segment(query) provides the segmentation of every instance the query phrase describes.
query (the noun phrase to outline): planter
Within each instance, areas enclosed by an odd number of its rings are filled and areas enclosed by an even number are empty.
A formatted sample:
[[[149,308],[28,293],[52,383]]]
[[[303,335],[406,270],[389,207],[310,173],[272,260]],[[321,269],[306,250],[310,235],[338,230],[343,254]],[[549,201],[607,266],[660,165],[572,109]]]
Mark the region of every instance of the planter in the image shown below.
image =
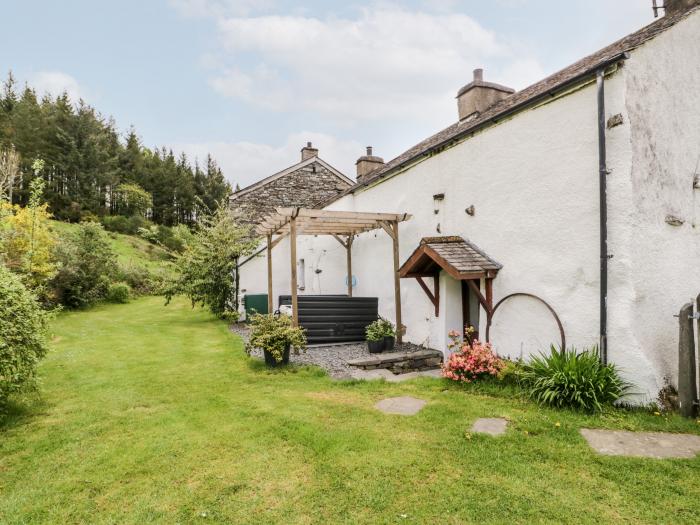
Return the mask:
[[[283,352],[283,357],[281,362],[276,361],[275,357],[271,353],[266,350],[263,351],[264,355],[265,362],[268,367],[275,367],[287,365],[289,362],[290,349],[288,345]]]
[[[384,336],[383,340],[384,344],[384,349],[387,350],[393,350],[395,345],[395,337],[393,336]]]
[[[380,339],[380,340],[373,341],[367,340],[367,346],[370,353],[380,353],[384,350],[385,342],[384,344],[384,339]]]

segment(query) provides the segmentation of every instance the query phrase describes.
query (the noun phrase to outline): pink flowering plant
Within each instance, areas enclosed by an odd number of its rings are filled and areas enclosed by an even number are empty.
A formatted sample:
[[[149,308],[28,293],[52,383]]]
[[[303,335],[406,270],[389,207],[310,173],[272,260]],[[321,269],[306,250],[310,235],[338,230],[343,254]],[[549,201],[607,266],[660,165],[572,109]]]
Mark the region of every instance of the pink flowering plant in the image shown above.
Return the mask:
[[[488,376],[498,376],[499,372],[504,368],[505,364],[494,352],[490,343],[483,343],[473,338],[474,328],[470,326],[466,331],[464,340],[457,331],[450,331],[448,335],[452,341],[448,346],[453,352],[443,365],[442,370],[443,377],[456,381],[468,383],[480,378]]]

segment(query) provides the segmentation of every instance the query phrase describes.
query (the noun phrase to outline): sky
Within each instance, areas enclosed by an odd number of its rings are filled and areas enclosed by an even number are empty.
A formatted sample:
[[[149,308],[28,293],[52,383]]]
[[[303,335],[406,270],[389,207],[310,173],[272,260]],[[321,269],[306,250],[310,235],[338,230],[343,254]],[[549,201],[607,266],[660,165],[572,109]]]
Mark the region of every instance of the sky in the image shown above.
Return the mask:
[[[134,125],[145,147],[165,146],[201,159],[210,151],[230,181],[242,187],[298,162],[300,148],[309,140],[320,150],[320,157],[353,178],[356,160],[370,144],[386,161],[457,120],[456,91],[471,80],[473,68],[483,68],[485,80],[521,89],[653,21],[650,0],[417,0],[401,2],[368,1],[212,0],[0,0],[4,21],[0,35],[0,72],[5,76],[10,69],[19,81],[54,95],[66,90],[76,102],[80,97],[107,116],[113,116],[122,134]]]

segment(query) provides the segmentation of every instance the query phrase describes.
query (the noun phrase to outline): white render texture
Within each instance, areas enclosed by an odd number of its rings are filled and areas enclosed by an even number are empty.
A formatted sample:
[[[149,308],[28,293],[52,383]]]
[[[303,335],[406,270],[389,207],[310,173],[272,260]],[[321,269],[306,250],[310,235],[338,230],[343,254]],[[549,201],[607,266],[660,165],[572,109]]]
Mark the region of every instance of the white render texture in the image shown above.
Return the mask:
[[[592,82],[576,90],[506,119],[382,182],[332,203],[329,209],[413,214],[413,219],[400,224],[400,261],[404,262],[424,236],[457,235],[467,238],[504,266],[494,281],[494,301],[514,292],[532,292],[552,305],[563,322],[568,345],[581,349],[599,343],[599,231],[596,83]],[[700,190],[692,188],[692,180],[700,155],[700,14],[696,13],[632,52],[628,60],[605,80],[606,119],[621,113],[624,123],[607,130],[609,242],[609,356],[635,386],[634,402],[651,402],[667,380],[675,384],[677,373],[677,320],[672,316],[700,290],[700,235],[695,225],[700,221]],[[461,328],[461,286],[443,272],[440,277],[440,316],[435,319],[433,306],[413,279],[402,279],[402,312],[408,341],[446,351],[448,330]],[[491,340],[500,354],[524,358],[559,342],[559,333],[553,318],[538,301],[516,297],[498,309],[491,331]],[[360,235],[353,245],[353,272],[358,280],[355,296],[378,296],[381,316],[394,319],[391,241],[381,230]],[[335,239],[329,237],[301,237],[297,257],[305,259],[307,293],[345,293],[345,251]],[[286,240],[274,249],[274,296],[289,292],[289,252]],[[257,293],[267,291],[264,256],[242,268],[242,287]],[[664,221],[668,214],[684,218],[683,226],[671,226]],[[446,194],[435,215],[434,194]],[[480,331],[484,334],[485,316],[482,310]],[[464,211],[473,204],[474,217]]]

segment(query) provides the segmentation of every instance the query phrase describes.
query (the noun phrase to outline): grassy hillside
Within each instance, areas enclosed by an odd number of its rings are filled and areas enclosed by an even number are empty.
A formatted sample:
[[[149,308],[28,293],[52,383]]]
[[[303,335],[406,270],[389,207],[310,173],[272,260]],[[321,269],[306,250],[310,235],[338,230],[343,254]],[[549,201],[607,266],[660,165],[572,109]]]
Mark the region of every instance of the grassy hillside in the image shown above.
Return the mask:
[[[117,255],[120,266],[125,267],[131,267],[135,266],[144,267],[153,272],[172,272],[172,255],[165,249],[149,242],[139,237],[112,232],[108,232],[113,249]],[[61,236],[69,234],[77,228],[77,224],[56,221],[52,221],[52,228]]]

